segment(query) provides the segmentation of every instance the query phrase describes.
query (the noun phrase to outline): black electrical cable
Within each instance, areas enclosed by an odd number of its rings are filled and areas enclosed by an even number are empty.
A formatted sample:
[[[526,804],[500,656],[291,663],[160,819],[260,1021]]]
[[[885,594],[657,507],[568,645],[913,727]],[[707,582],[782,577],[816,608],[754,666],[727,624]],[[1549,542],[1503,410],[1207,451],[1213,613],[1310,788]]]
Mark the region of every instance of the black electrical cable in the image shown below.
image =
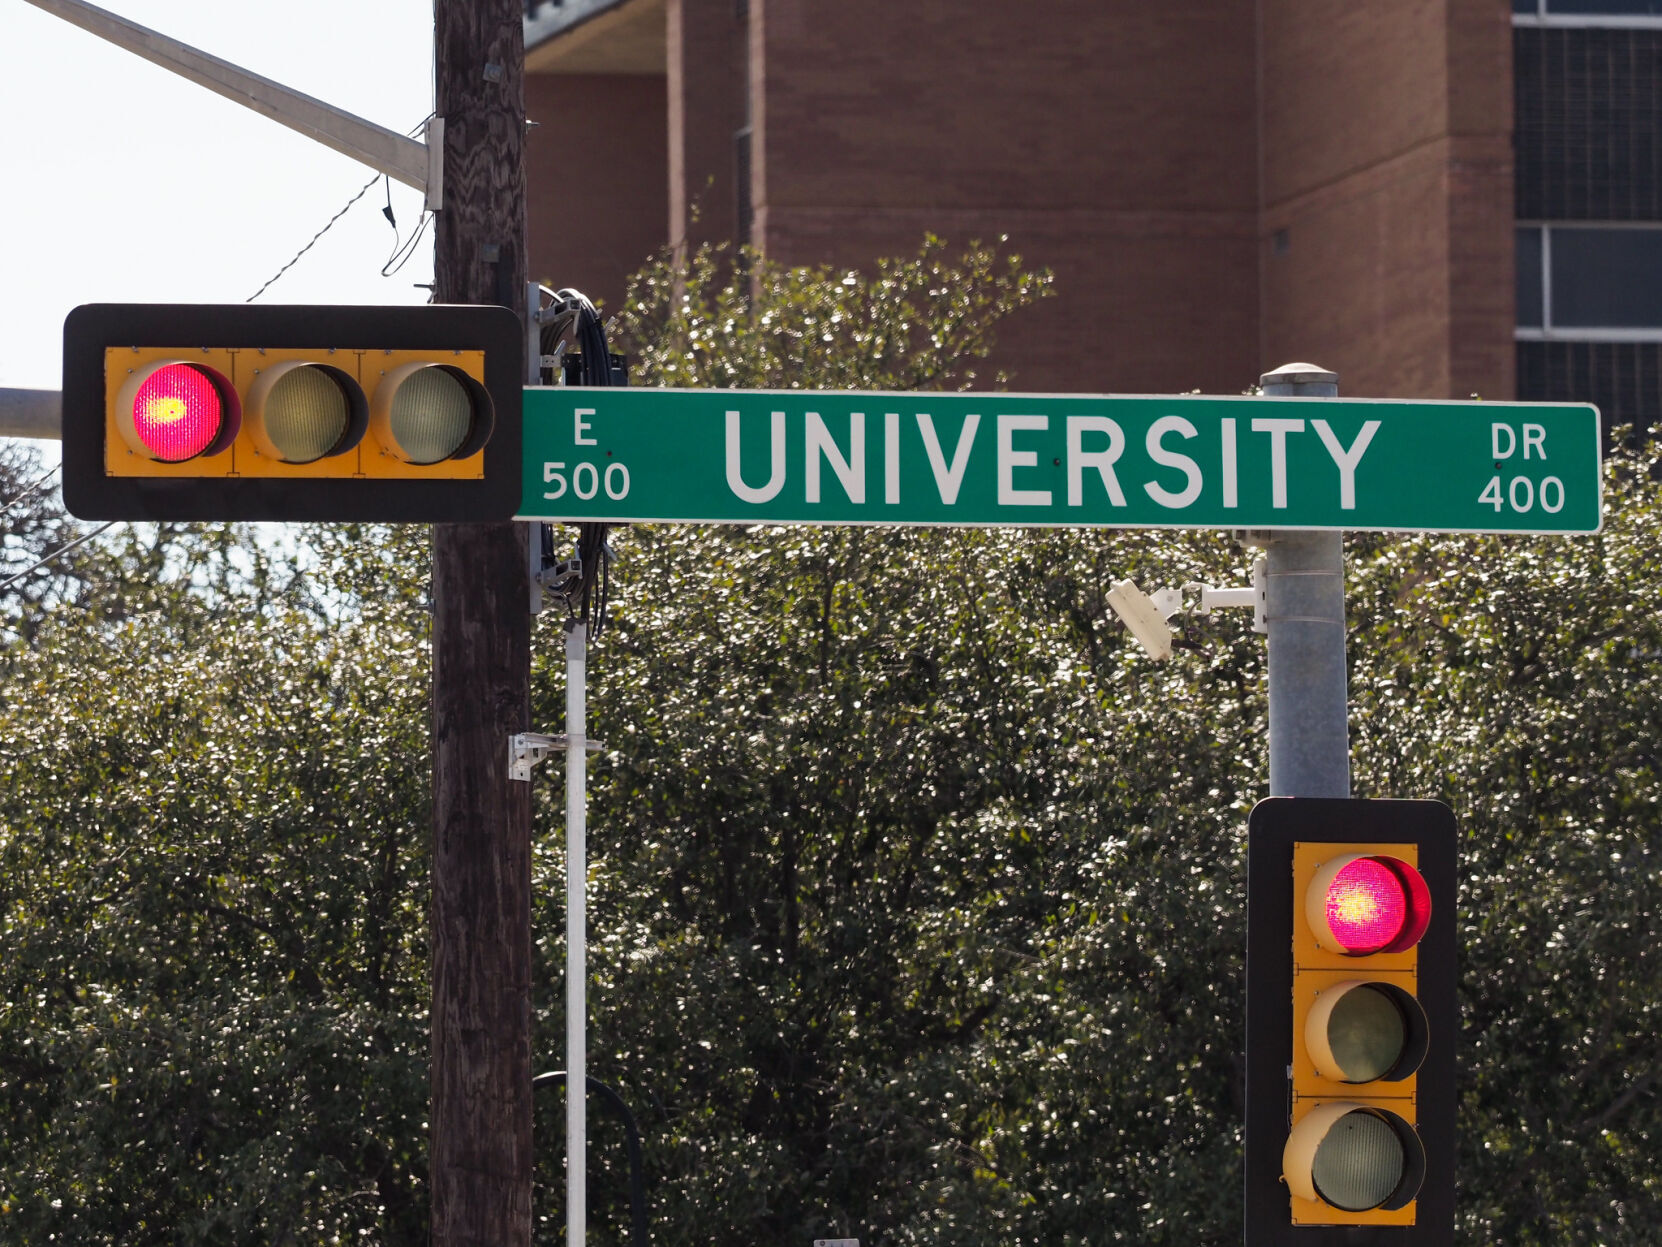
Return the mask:
[[[381,276],[388,277],[394,275],[402,269],[414,255],[416,246],[420,242],[433,218],[431,213],[424,212],[415,231],[407,241],[401,244],[395,243],[395,249],[381,269]]]
[[[621,1115],[626,1131],[626,1146],[630,1168],[631,1242],[636,1247],[646,1247],[648,1240],[648,1227],[640,1136],[637,1121],[620,1094],[610,1086],[591,1076],[585,1076],[585,1084],[587,1091],[600,1093]],[[566,1071],[549,1071],[532,1078],[532,1088],[557,1085],[564,1086],[567,1079]]]

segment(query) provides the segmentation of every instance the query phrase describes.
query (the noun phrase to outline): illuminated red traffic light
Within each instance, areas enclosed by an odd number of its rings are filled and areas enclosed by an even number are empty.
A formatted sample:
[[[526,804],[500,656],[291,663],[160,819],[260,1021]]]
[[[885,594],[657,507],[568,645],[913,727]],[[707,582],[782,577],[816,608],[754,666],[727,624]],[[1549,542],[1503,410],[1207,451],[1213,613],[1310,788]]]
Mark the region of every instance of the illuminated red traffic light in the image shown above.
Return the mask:
[[[162,360],[137,370],[126,380],[117,398],[116,417],[122,437],[135,452],[164,463],[181,463],[200,456],[220,453],[234,439],[240,422],[240,405],[230,382],[212,369],[177,360]]]
[[[1348,956],[1366,956],[1383,952],[1400,952],[1414,946],[1423,935],[1430,920],[1430,897],[1425,882],[1413,866],[1392,857],[1346,854],[1322,864],[1306,896],[1307,918],[1320,946]]]

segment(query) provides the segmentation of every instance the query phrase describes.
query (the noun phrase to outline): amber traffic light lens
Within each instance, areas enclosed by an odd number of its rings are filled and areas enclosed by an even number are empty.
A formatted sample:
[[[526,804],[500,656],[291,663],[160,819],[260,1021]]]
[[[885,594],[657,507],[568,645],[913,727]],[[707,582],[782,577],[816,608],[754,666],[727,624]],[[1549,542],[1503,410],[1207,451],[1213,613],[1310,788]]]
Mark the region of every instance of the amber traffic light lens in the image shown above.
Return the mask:
[[[360,441],[368,423],[366,399],[355,381],[345,372],[329,365],[289,360],[261,370],[249,390],[249,420],[256,447],[262,455],[291,464],[305,464],[349,451]]]
[[[477,453],[488,439],[493,421],[489,397],[483,386],[459,369],[439,364],[413,363],[391,370],[376,388],[371,418],[379,439],[401,458],[412,464],[432,464]]]
[[[1319,1075],[1327,1079],[1354,1084],[1378,1081],[1401,1081],[1416,1071],[1426,1056],[1429,1036],[1423,1008],[1410,993],[1391,983],[1350,980],[1335,984],[1319,992],[1305,1022],[1305,1046]]]
[[[1307,918],[1319,944],[1325,948],[1353,957],[1412,948],[1424,934],[1430,915],[1429,891],[1417,870],[1398,859],[1383,856],[1345,855],[1323,864],[1318,870],[1306,899]]]
[[[1329,1022],[1329,1045],[1346,1082],[1361,1083],[1379,1079],[1400,1058],[1406,1039],[1406,1023],[1393,1002],[1382,992],[1363,986],[1346,994],[1334,1009]]]
[[[301,368],[291,372],[274,385],[268,401],[267,428],[283,459],[295,463],[310,462],[327,454],[340,440],[347,428],[350,406],[340,387],[316,368]]]
[[[117,401],[117,422],[124,440],[133,451],[165,463],[181,463],[205,454],[220,453],[237,432],[239,407],[229,382],[211,369],[177,360],[156,362],[133,373],[123,386]]]

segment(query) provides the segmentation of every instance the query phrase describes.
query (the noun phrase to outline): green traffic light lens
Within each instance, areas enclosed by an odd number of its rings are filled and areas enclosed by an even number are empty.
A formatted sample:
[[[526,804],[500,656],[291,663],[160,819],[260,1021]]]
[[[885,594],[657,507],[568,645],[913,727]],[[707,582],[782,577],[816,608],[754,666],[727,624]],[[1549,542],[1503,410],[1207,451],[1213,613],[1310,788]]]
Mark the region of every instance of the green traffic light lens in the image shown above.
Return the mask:
[[[1334,1207],[1349,1212],[1367,1211],[1384,1205],[1403,1181],[1406,1165],[1405,1151],[1396,1131],[1382,1118],[1366,1110],[1347,1113],[1332,1126],[1316,1150],[1311,1169],[1312,1182],[1323,1200]]]
[[[403,380],[392,397],[390,412],[390,426],[393,437],[407,461],[418,464],[433,464],[451,457],[467,442],[475,421],[475,407],[473,397],[460,379],[445,366],[428,366],[420,369]]]

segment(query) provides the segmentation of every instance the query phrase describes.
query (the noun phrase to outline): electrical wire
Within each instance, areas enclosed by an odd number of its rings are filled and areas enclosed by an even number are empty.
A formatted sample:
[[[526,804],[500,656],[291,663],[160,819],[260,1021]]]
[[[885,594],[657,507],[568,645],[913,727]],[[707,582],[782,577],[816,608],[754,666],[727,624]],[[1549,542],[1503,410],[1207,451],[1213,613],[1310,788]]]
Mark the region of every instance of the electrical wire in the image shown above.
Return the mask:
[[[58,549],[0,584],[0,592],[4,592],[36,570],[105,531],[117,522],[112,520]]]
[[[363,197],[376,181],[382,180],[386,175],[378,173],[355,194],[290,260],[245,302],[252,303],[291,268],[355,204]],[[399,255],[399,245],[395,243],[394,256],[383,266],[382,276],[390,276],[401,269],[408,256],[389,272],[388,268]],[[397,235],[397,225],[391,208],[390,177],[387,177],[387,206],[383,211]],[[437,113],[431,112],[414,126],[405,132],[411,137],[421,131]],[[432,214],[424,213],[424,220],[408,246],[413,250],[414,242],[420,238],[426,227],[425,219]]]
[[[408,241],[401,245],[395,245],[395,250],[381,269],[381,276],[390,277],[400,271],[414,254],[416,245],[424,235],[433,218],[433,213],[424,212],[417,228]]]
[[[649,1241],[649,1227],[639,1126],[637,1120],[620,1093],[613,1087],[591,1076],[585,1076],[585,1094],[596,1092],[617,1111],[624,1125],[626,1153],[629,1165],[629,1182],[632,1247],[645,1247]],[[567,1082],[565,1070],[555,1070],[536,1075],[532,1080],[532,1091],[545,1087],[558,1086],[564,1088]]]
[[[51,469],[26,488],[10,502],[0,509],[0,518],[9,513],[14,509],[35,494],[57,474],[60,464]]]
[[[381,175],[377,174],[358,191],[300,250],[253,294],[244,301],[251,304],[301,259],[354,204],[358,202],[377,181],[381,180]]]

